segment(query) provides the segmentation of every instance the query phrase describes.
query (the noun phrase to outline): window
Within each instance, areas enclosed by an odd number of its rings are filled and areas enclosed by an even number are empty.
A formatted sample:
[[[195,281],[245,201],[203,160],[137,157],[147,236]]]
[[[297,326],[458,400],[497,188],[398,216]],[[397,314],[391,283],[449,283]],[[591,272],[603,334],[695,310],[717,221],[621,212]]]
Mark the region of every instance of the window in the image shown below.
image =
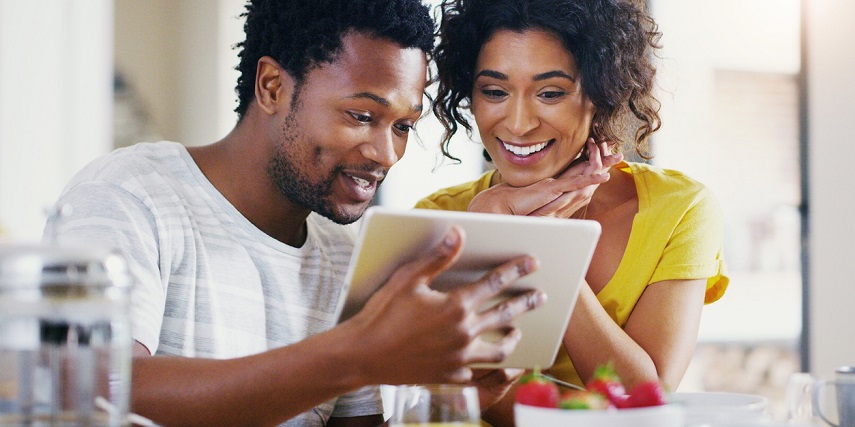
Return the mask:
[[[801,199],[799,156],[799,4],[797,0],[726,0],[712,3],[680,0],[651,0],[651,10],[663,33],[660,72],[663,129],[653,137],[654,164],[683,171],[709,186],[719,199],[725,219],[725,254],[732,282],[724,298],[704,309],[696,357],[680,388],[684,390],[737,391],[770,396],[772,417],[782,420],[786,413],[782,396],[790,373],[800,370],[798,342],[801,329],[800,203]]]

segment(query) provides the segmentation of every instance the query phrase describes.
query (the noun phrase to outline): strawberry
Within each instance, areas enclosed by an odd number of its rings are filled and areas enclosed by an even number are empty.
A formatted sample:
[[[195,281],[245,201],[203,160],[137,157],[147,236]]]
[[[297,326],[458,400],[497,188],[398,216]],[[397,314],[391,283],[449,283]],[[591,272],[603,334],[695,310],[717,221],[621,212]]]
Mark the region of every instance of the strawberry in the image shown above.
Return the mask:
[[[611,402],[602,395],[596,392],[577,390],[570,390],[563,393],[558,403],[558,407],[562,409],[585,409],[600,410],[612,408],[614,407]]]
[[[515,399],[517,403],[533,406],[552,408],[556,408],[558,403],[559,393],[557,385],[542,377],[538,368],[532,373],[525,375],[519,380],[521,385],[516,391]]]
[[[663,405],[667,403],[664,390],[660,382],[653,380],[640,383],[631,389],[625,403],[624,407],[633,408],[655,406]]]
[[[601,365],[597,367],[591,380],[587,383],[585,387],[587,391],[599,393],[609,400],[615,407],[620,407],[624,404],[626,391],[611,363],[605,365]]]

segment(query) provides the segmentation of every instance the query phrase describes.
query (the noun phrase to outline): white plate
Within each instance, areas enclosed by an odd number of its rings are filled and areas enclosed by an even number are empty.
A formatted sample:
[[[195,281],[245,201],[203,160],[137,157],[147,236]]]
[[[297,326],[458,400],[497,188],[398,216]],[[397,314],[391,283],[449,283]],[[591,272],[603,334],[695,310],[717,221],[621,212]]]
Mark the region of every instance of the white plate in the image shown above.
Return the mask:
[[[684,410],[682,406],[670,404],[656,407],[603,410],[571,410],[544,408],[525,405],[515,404],[514,408],[516,427],[581,426],[610,427],[684,427]]]
[[[765,421],[770,420],[765,411],[768,406],[768,399],[762,396],[749,394],[721,392],[678,392],[670,395],[670,402],[685,407],[686,426],[705,425],[728,425],[738,423]]]

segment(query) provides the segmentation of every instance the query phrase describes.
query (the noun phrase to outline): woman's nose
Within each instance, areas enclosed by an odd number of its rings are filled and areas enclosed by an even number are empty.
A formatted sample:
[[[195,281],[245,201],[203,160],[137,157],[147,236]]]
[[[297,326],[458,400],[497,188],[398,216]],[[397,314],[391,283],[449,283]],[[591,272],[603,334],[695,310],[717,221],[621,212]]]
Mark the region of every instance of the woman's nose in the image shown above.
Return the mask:
[[[539,126],[539,120],[536,113],[531,105],[524,98],[520,97],[512,101],[509,105],[510,110],[506,119],[508,129],[514,136],[521,136],[526,134]]]

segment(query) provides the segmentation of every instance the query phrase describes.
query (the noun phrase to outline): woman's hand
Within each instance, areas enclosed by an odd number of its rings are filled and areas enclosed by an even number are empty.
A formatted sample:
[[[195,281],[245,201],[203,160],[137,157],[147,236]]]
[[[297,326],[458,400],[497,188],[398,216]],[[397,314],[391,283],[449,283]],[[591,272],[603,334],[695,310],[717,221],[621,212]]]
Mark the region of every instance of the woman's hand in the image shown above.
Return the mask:
[[[474,385],[478,388],[479,402],[482,413],[501,400],[502,400],[515,383],[526,371],[522,369],[473,369],[473,376],[470,384]]]
[[[590,137],[587,143],[589,155],[587,160],[582,159],[575,161],[557,177],[547,178],[525,187],[513,187],[504,183],[496,185],[476,195],[470,203],[468,211],[479,212],[567,218],[588,204],[598,186],[609,179],[609,169],[623,159],[622,153],[606,154],[609,150],[606,142],[596,143]]]

